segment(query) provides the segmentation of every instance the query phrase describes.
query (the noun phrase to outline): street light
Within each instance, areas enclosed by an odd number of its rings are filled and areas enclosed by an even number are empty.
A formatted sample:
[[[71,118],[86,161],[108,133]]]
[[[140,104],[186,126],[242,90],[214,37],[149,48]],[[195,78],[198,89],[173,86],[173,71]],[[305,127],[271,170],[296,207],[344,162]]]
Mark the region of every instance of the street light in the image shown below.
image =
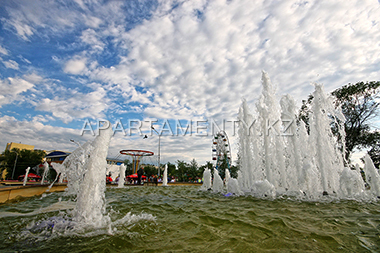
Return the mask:
[[[69,140],[74,143],[80,147],[81,147],[80,143],[77,142],[72,139]]]
[[[16,157],[13,170],[12,173],[12,181],[14,178],[14,174],[16,166],[18,156],[18,152],[17,152],[13,150],[10,152],[15,152],[16,153]]]
[[[151,129],[155,131],[158,135],[159,139],[158,144],[158,178],[160,175],[160,136],[161,136],[153,126],[151,126]]]

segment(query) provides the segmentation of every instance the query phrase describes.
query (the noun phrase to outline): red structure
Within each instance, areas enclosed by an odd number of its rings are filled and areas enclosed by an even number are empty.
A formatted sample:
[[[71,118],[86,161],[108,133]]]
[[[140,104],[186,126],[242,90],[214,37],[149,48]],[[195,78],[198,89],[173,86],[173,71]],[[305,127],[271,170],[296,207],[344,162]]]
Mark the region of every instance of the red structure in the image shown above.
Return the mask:
[[[133,174],[137,172],[141,158],[141,157],[146,156],[153,156],[154,154],[154,153],[150,151],[140,150],[121,150],[120,153],[124,155],[129,155],[133,157]]]

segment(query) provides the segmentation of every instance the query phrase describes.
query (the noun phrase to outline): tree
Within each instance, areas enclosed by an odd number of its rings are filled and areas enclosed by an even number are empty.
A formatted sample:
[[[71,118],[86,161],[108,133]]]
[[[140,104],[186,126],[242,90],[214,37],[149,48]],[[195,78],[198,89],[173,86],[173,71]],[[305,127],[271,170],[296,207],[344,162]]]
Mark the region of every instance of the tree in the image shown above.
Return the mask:
[[[373,146],[368,152],[369,155],[374,163],[375,167],[378,169],[380,169],[380,142],[378,142],[377,145]]]
[[[167,163],[168,171],[168,177],[171,177],[176,175],[176,168],[175,164],[171,164],[170,162]]]
[[[41,150],[30,150],[24,149],[22,150],[15,148],[10,151],[6,150],[2,153],[1,160],[1,171],[6,170],[8,179],[12,178],[12,174],[14,174],[13,179],[19,178],[17,176],[24,175],[28,167],[32,168],[42,163],[43,159],[46,155],[45,151]],[[15,162],[17,156],[17,162]],[[37,173],[36,169],[34,172]],[[16,163],[15,170],[14,167]]]
[[[195,159],[192,159],[188,168],[187,174],[191,180],[195,180],[197,177],[201,177],[199,172],[201,172],[198,169],[198,164]]]
[[[188,168],[188,164],[187,163],[183,161],[177,160],[177,166],[178,170],[177,171],[177,175],[178,181],[182,182],[186,182],[188,181],[188,177],[187,172],[186,174]]]
[[[144,164],[144,172],[145,176],[149,177],[155,175],[157,175],[158,171],[156,167],[156,166],[150,164],[146,164],[145,166]]]
[[[302,104],[300,109],[297,121],[298,125],[300,121],[303,121],[305,124],[306,129],[308,134],[310,134],[309,116],[311,110],[310,106],[312,101],[314,97],[310,93],[307,100],[302,100]]]
[[[230,170],[230,174],[232,178],[237,178],[238,176],[238,170],[239,170],[238,166],[232,165],[231,165],[229,169]]]
[[[340,107],[346,119],[344,123],[345,137],[345,157],[348,162],[351,154],[355,148],[359,149],[367,148],[371,150],[370,155],[373,161],[379,163],[379,153],[378,146],[380,142],[380,133],[372,130],[371,125],[373,119],[378,116],[378,111],[380,104],[380,99],[379,95],[380,87],[380,82],[357,82],[359,83],[345,85],[335,90],[331,93],[335,98],[334,102],[336,107]],[[298,121],[304,121],[309,134],[309,121],[310,105],[313,99],[313,95],[309,95],[308,99],[302,101],[302,105],[298,117]],[[331,124],[333,134],[338,134],[335,123]],[[341,136],[337,136],[339,140]]]
[[[125,159],[127,160],[123,160],[125,161],[123,162],[126,167],[125,175],[126,173],[126,175],[130,175],[133,174],[133,166],[132,162],[128,159]]]
[[[345,140],[346,146],[346,154],[345,154],[347,161],[354,148],[362,149],[363,148],[375,148],[380,141],[380,133],[372,131],[371,126],[372,119],[378,116],[378,110],[380,103],[380,98],[379,94],[380,88],[380,82],[360,82],[355,84],[349,84],[335,90],[331,94],[336,98],[335,102],[336,106],[340,106],[346,119],[344,124],[346,136]],[[374,149],[372,153],[374,158],[376,158],[376,150]]]

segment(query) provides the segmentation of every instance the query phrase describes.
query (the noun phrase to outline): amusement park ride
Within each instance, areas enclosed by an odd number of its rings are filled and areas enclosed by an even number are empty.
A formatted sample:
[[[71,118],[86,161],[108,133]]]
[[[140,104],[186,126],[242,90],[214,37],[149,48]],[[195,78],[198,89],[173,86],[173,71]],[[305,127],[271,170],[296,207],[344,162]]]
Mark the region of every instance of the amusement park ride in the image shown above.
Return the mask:
[[[121,149],[120,154],[133,156],[132,157],[133,161],[132,174],[137,173],[137,169],[138,170],[141,158],[145,156],[153,156],[154,154],[153,152],[144,150],[122,150]]]
[[[212,158],[214,162],[215,160],[215,168],[219,171],[224,168],[224,169],[228,168],[229,169],[231,165],[231,151],[229,142],[228,137],[224,130],[220,130],[215,136],[214,134],[212,145]],[[225,164],[224,166],[222,165]]]

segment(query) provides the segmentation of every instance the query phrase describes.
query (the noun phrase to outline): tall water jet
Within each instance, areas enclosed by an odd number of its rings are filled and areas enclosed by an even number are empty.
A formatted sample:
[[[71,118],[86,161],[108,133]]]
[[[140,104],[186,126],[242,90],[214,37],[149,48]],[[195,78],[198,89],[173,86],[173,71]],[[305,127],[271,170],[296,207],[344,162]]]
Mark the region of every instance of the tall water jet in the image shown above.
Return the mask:
[[[377,169],[375,167],[373,163],[373,162],[368,154],[366,154],[364,158],[365,166],[364,165],[364,170],[366,178],[366,180],[370,188],[370,191],[372,195],[376,197],[380,197],[380,176]]]
[[[256,114],[251,113],[245,100],[243,100],[239,112],[239,159],[240,168],[237,181],[241,192],[259,197],[275,197],[279,195],[295,196],[305,199],[319,199],[329,194],[332,198],[359,198],[363,199],[368,197],[368,192],[364,188],[364,182],[358,170],[353,170],[345,167],[344,155],[345,147],[344,116],[339,108],[335,107],[331,98],[324,93],[322,85],[315,84],[315,89],[309,113],[309,132],[307,131],[305,123],[296,119],[297,111],[294,100],[288,95],[283,96],[278,106],[275,100],[275,93],[267,74],[263,71],[262,80],[263,90],[259,100],[256,104]],[[380,176],[371,164],[371,160],[367,156],[365,173],[368,178],[367,182],[371,188],[372,196],[380,196]],[[330,127],[334,125],[334,134]],[[226,183],[228,189],[231,180]],[[214,191],[218,188],[213,186]]]
[[[163,175],[163,184],[161,185],[166,186],[167,186],[167,180],[168,182],[167,177],[167,171],[168,167],[166,163],[165,166],[165,167]]]
[[[226,189],[228,189],[229,179],[231,178],[230,173],[231,172],[227,169],[225,169],[225,177],[224,181]]]
[[[25,186],[27,182],[29,172],[30,168],[29,166],[26,170],[23,182],[23,186]]]
[[[342,151],[337,150],[338,146],[331,130],[331,116],[334,117],[339,116],[344,123],[344,117],[334,112],[334,107],[330,99],[327,98],[323,90],[322,85],[315,84],[315,90],[313,94],[314,98],[311,107],[312,113],[310,119],[310,142],[313,143],[311,151],[312,155],[315,159],[315,163],[320,172],[323,194],[337,193],[339,188],[339,178],[344,168]]]
[[[126,166],[125,167],[124,163],[122,163],[119,168],[120,172],[118,183],[118,188],[120,188],[124,187],[125,180],[125,176]]]
[[[344,168],[340,177],[340,182],[339,180],[340,186],[340,195],[346,198],[353,198],[355,199],[364,197],[365,186],[362,177],[357,169],[352,170],[352,169],[345,167],[347,168]]]
[[[44,184],[45,179],[49,171],[49,164],[45,161],[43,165],[43,174],[41,182],[41,185]]]
[[[68,181],[66,191],[66,195],[74,195],[76,198],[76,204],[73,213],[73,220],[81,224],[97,227],[101,227],[109,222],[109,217],[105,217],[105,200],[107,156],[110,140],[113,133],[111,125],[108,121],[104,121],[104,125],[99,128],[99,134],[93,141],[89,141],[82,145],[78,145],[79,147],[70,154],[61,165],[57,164],[53,164],[54,168],[61,172],[61,178],[64,178]]]
[[[201,187],[201,190],[207,190],[211,189],[212,185],[212,177],[210,169],[206,168],[203,173],[203,183]]]
[[[284,191],[288,188],[286,179],[284,155],[283,152],[284,147],[283,140],[280,136],[280,125],[279,123],[281,119],[280,114],[280,109],[275,98],[275,91],[267,73],[263,71],[262,76],[262,93],[257,104],[256,105],[258,113],[258,122],[261,129],[261,134],[263,138],[264,151],[263,155],[265,167],[266,179],[280,191]]]
[[[223,181],[220,176],[217,169],[214,168],[213,181],[212,186],[212,190],[215,192],[223,192],[223,190],[224,186]]]
[[[67,180],[67,186],[66,190],[67,195],[78,195],[80,186],[82,184],[87,168],[85,165],[90,155],[94,148],[92,144],[93,141],[89,141],[82,145],[81,145],[76,149],[66,158],[62,164],[52,163],[53,168],[58,172],[59,171],[61,172],[60,181],[64,179]]]
[[[84,178],[79,187],[79,193],[77,197],[77,202],[74,211],[76,221],[83,223],[92,225],[96,227],[100,227],[104,225],[108,222],[108,219],[104,219],[105,209],[105,199],[106,177],[106,170],[107,164],[106,159],[111,138],[113,133],[111,125],[108,120],[99,132],[99,134],[91,144],[92,149],[84,164],[85,172],[82,176]]]

